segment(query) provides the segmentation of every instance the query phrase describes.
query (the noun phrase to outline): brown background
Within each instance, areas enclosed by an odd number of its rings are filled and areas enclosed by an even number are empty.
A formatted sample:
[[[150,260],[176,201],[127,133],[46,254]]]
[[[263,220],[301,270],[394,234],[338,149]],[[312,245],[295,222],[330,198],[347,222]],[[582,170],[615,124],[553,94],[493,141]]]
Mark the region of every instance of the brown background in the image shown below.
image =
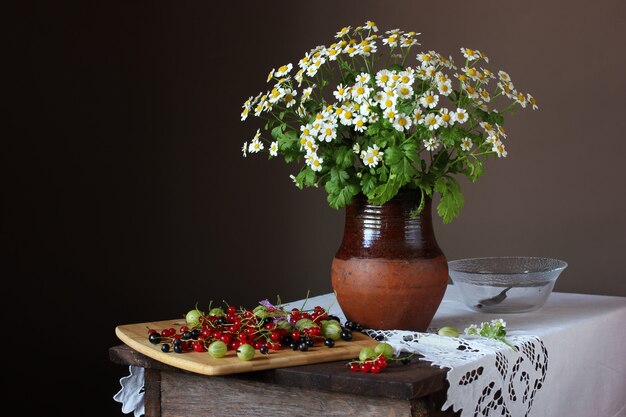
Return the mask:
[[[260,157],[241,158],[240,145],[252,136],[259,124],[239,121],[241,102],[266,87],[265,78],[270,68],[296,61],[313,46],[329,43],[339,28],[374,20],[382,30],[397,28],[422,32],[422,47],[457,56],[459,46],[477,48],[491,56],[490,68],[508,70],[519,89],[533,93],[541,110],[517,112],[507,120],[509,158],[489,161],[484,178],[474,184],[462,183],[467,203],[460,217],[448,226],[434,220],[439,243],[449,259],[478,256],[523,255],[557,257],[570,263],[557,282],[556,291],[626,296],[623,262],[626,238],[623,160],[626,154],[624,89],[626,4],[621,0],[525,1],[479,0],[470,2],[366,1],[181,2],[168,5],[145,2],[50,4],[23,3],[9,29],[7,94],[2,105],[10,132],[3,137],[2,253],[2,276],[16,286],[5,288],[7,326],[12,336],[5,344],[19,359],[7,364],[5,380],[38,372],[28,385],[9,384],[5,392],[27,411],[47,410],[47,415],[121,415],[119,405],[111,399],[125,370],[108,363],[107,348],[116,343],[114,325],[176,317],[195,305],[224,300],[247,306],[263,298],[291,300],[330,291],[329,266],[342,234],[343,212],[328,208],[323,190],[296,191],[287,176],[298,168]]]

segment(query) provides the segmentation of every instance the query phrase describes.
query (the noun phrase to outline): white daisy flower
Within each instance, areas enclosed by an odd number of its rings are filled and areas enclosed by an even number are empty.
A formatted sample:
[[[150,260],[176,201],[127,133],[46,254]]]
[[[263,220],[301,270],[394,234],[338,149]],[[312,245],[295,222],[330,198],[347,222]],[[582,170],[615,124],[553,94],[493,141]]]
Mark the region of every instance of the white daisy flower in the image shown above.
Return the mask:
[[[401,84],[411,85],[414,83],[415,79],[414,71],[412,68],[408,68],[405,70],[398,73],[399,77],[398,82]]]
[[[353,109],[345,108],[344,107],[343,111],[340,116],[340,121],[343,125],[348,126],[352,125],[354,121],[355,115],[352,110]]]
[[[433,108],[437,105],[439,100],[439,96],[430,91],[425,93],[424,94],[420,99],[420,104],[425,108]]]
[[[383,45],[387,45],[390,47],[394,47],[398,46],[399,39],[399,35],[394,33],[393,33],[388,36],[383,38],[382,41]]]
[[[461,149],[465,151],[470,151],[473,145],[472,139],[468,137],[464,137],[461,142]]]
[[[248,142],[244,142],[241,150],[242,152],[243,157],[247,157]]]
[[[433,113],[428,113],[424,118],[424,123],[423,121],[424,126],[428,127],[429,130],[433,131],[437,129],[441,126],[441,117]]]
[[[391,97],[385,94],[382,100],[378,103],[380,108],[383,110],[391,109],[395,109],[396,103],[397,103],[397,99],[395,97]]]
[[[446,96],[448,96],[452,91],[452,86],[451,81],[447,81],[449,82],[439,82],[437,85],[438,91],[441,95]]]
[[[283,89],[283,99],[287,108],[289,108],[293,106],[296,102],[295,96],[298,95],[296,91],[292,89]]]
[[[351,40],[344,49],[344,53],[348,54],[349,57],[353,57],[357,55],[361,52],[360,46],[356,44],[356,40]]]
[[[373,124],[378,122],[379,118],[379,117],[378,113],[374,112],[371,112],[368,118],[368,123]]]
[[[350,92],[351,91],[342,84],[339,84],[336,89],[333,93],[334,97],[340,102],[341,102],[347,99]]]
[[[270,91],[268,101],[271,103],[275,103],[279,101],[284,95],[284,90],[280,88],[274,88]]]
[[[413,113],[413,118],[416,124],[423,124],[424,120],[423,114],[421,109],[418,107],[416,107]]]
[[[496,130],[494,126],[487,122],[480,122],[479,124],[481,128],[485,131],[487,135],[494,135],[496,134]]]
[[[359,45],[359,48],[361,55],[365,56],[369,56],[373,53],[377,52],[377,46],[374,40],[369,38],[361,41]]]
[[[526,107],[528,103],[527,97],[522,93],[520,92],[518,92],[515,97],[515,101],[523,108],[527,108]]]
[[[336,125],[335,125],[331,123],[325,123],[320,130],[318,138],[323,141],[330,142],[337,137]]]
[[[476,60],[476,59],[480,58],[480,54],[479,51],[470,49],[468,48],[460,48],[461,52],[466,59],[470,61]]]
[[[511,99],[515,99],[517,93],[512,83],[503,81],[497,83],[497,85],[504,94],[506,96]]]
[[[435,150],[439,147],[440,143],[438,139],[434,138],[429,138],[431,139],[423,140],[424,147],[425,145],[426,150],[430,151],[434,151]]]
[[[313,171],[319,172],[322,169],[323,159],[316,154],[312,153],[307,156],[306,161],[307,165],[309,165]]]
[[[376,144],[372,146],[367,148],[367,150],[361,152],[360,156],[364,164],[368,167],[372,168],[378,165],[384,154]]]
[[[414,92],[412,86],[408,84],[398,84],[395,90],[399,98],[403,99],[407,99],[411,97],[413,97],[412,96]]]
[[[440,116],[441,124],[442,127],[447,127],[453,125],[454,123],[453,114],[455,113],[450,113],[448,109],[446,108],[441,108],[439,116]]]
[[[341,51],[341,50],[335,47],[333,47],[326,49],[326,56],[327,56],[329,61],[336,61],[336,60],[339,55]]]
[[[418,44],[417,40],[411,36],[402,36],[400,39],[400,46],[406,48],[408,48]]]
[[[354,118],[354,120],[353,125],[355,130],[359,132],[363,132],[365,131],[367,127],[366,122],[367,124],[367,119],[364,115],[360,114]]]
[[[248,153],[257,153],[264,149],[264,146],[262,142],[256,137],[250,142],[248,149]]]
[[[496,124],[496,127],[498,135],[503,137],[506,138],[507,136],[505,129],[501,126]]]
[[[468,84],[467,84],[463,86],[463,90],[472,100],[478,99],[479,96],[477,91],[475,88]]]
[[[480,98],[484,103],[488,103],[491,101],[491,97],[488,91],[482,88],[480,88],[478,92]]]
[[[387,86],[391,81],[392,72],[388,70],[383,69],[383,70],[378,71],[375,77],[375,81],[377,86],[381,88],[383,88]]]
[[[309,100],[314,86],[313,86],[303,90],[302,93],[301,103],[303,103]]]
[[[301,86],[303,79],[303,77],[305,70],[301,69],[300,70],[299,69],[294,77],[294,79],[298,82],[298,86]]]
[[[351,89],[351,96],[353,101],[357,103],[361,103],[367,99],[372,91],[370,87],[366,84],[356,83]]]
[[[466,76],[475,81],[479,80],[479,71],[472,67],[463,67],[462,70],[465,74]]]
[[[371,21],[367,21],[365,24],[365,28],[370,30],[374,32],[378,32],[378,29],[375,22]]]
[[[411,127],[412,123],[411,119],[407,116],[402,113],[397,115],[393,121],[393,126],[396,130],[401,131],[407,130]]]
[[[360,104],[359,109],[359,113],[364,116],[369,116],[371,112],[371,104],[368,102],[364,102]]]
[[[495,143],[499,142],[499,138],[497,134],[493,133],[495,134],[488,135],[488,136],[485,141],[486,143],[494,145]]]
[[[351,26],[348,26],[344,27],[339,31],[336,33],[335,37],[337,38],[341,38],[349,33],[352,28]]]
[[[278,143],[279,142],[275,141],[271,143],[269,150],[270,155],[275,157],[278,153]]]
[[[274,77],[279,78],[280,78],[286,75],[292,70],[293,66],[291,63],[289,63],[278,68],[274,73]]]
[[[354,153],[358,155],[359,154],[361,150],[360,145],[357,141],[355,144],[354,142],[353,149],[352,147]]]
[[[310,77],[314,77],[317,74],[318,70],[318,66],[315,65],[311,65],[307,67],[306,71],[306,75]]]
[[[355,82],[363,84],[368,84],[371,78],[370,74],[366,73],[360,73],[356,78]]]
[[[535,98],[530,94],[527,94],[527,99],[531,106],[533,110],[537,110],[538,108]]]
[[[467,121],[469,117],[468,113],[465,109],[461,108],[457,108],[453,115],[452,115],[454,122],[457,122],[461,124]]]
[[[504,71],[500,70],[499,72],[498,70],[498,77],[500,81],[507,83],[511,83],[511,79],[508,73]]]
[[[384,111],[384,117],[393,123],[397,115],[395,108],[389,108]]]
[[[417,56],[417,60],[421,62],[422,65],[430,65],[434,63],[435,62],[435,58],[429,53],[419,53]]]
[[[499,140],[495,142],[494,141],[492,151],[496,153],[498,157],[506,157],[508,153],[505,148],[504,144],[500,141]]]

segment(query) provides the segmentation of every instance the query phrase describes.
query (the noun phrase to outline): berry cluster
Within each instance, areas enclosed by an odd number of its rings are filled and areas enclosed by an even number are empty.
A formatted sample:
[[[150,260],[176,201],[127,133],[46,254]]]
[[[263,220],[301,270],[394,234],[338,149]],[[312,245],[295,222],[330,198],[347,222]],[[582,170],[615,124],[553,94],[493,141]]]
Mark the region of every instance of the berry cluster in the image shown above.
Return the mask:
[[[236,351],[240,359],[247,360],[253,358],[255,350],[264,355],[285,348],[304,352],[319,344],[331,348],[339,338],[346,341],[352,340],[352,330],[361,331],[362,327],[351,322],[347,322],[345,327],[340,324],[340,320],[335,316],[330,315],[320,305],[311,310],[302,310],[295,308],[288,311],[266,302],[252,310],[242,308],[238,309],[231,305],[225,307],[211,308],[206,313],[197,309],[189,311],[185,318],[187,324],[178,329],[172,328],[163,329],[159,332],[155,329],[148,329],[148,340],[155,345],[160,344],[163,352],[208,352],[214,357],[223,357],[228,350]]]
[[[351,372],[372,373],[379,373],[388,366],[390,361],[399,361],[404,364],[410,363],[410,357],[402,357],[394,358],[393,355],[394,351],[392,346],[385,342],[383,342],[378,344],[375,348],[370,348],[368,347],[361,349],[358,360],[351,361],[346,365]]]

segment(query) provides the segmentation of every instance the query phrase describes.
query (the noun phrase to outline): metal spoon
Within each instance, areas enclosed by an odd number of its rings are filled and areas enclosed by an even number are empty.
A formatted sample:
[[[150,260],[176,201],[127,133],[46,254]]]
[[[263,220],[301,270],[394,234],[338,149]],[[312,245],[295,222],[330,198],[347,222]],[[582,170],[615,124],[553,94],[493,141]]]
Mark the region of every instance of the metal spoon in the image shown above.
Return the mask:
[[[507,295],[506,293],[511,289],[513,288],[511,287],[507,287],[498,294],[495,296],[488,298],[480,300],[479,300],[478,304],[475,305],[476,308],[481,308],[485,306],[491,306],[496,305],[500,303],[506,299]]]

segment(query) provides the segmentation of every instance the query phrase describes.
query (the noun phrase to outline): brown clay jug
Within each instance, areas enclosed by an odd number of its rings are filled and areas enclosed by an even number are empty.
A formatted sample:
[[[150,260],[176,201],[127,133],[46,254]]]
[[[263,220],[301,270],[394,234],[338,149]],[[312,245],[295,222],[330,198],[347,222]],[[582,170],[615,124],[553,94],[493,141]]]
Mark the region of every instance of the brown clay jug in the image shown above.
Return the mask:
[[[345,208],[345,222],[343,240],[332,262],[331,275],[333,288],[336,293],[338,302],[347,319],[360,324],[365,328],[385,330],[395,329],[400,330],[426,331],[441,302],[448,283],[448,267],[447,260],[436,241],[433,229],[431,209],[432,200],[425,196],[424,207],[418,217],[411,217],[410,212],[419,206],[421,195],[420,190],[401,190],[394,198],[380,206],[368,204],[366,196],[360,194]]]

